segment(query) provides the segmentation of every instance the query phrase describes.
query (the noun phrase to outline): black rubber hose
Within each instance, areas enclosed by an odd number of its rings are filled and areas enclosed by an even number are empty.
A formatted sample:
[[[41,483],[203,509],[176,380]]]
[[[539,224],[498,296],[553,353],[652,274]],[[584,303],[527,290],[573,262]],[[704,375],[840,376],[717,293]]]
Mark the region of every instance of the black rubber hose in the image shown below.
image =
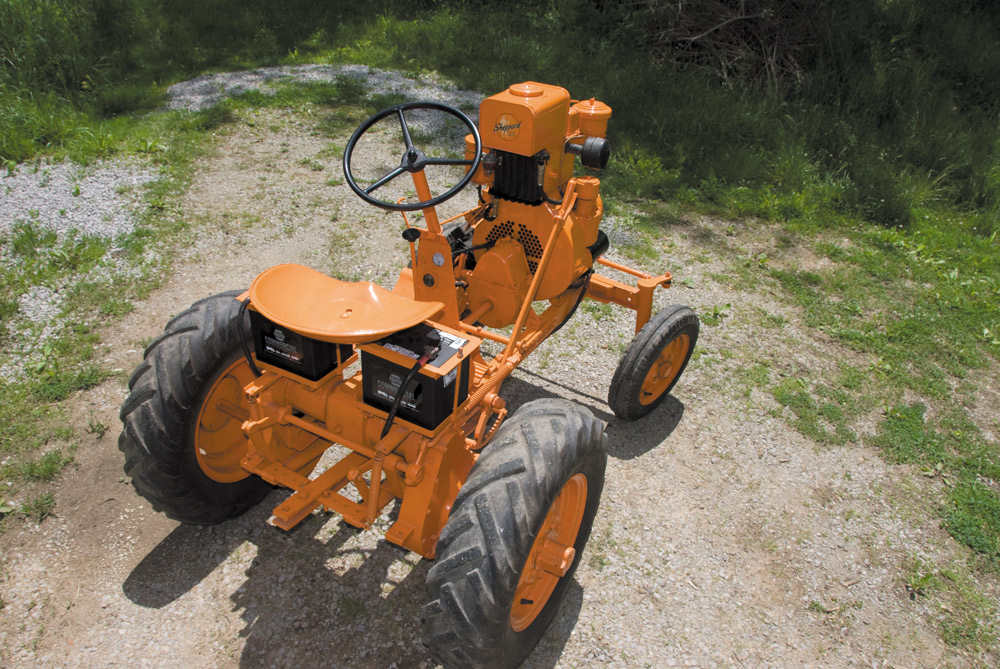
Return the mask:
[[[250,301],[249,296],[241,302],[238,314],[238,320],[239,324],[238,331],[238,336],[243,353],[252,372],[258,377],[262,376],[262,372],[257,366],[252,356],[246,336],[246,332],[243,326],[245,314]]]

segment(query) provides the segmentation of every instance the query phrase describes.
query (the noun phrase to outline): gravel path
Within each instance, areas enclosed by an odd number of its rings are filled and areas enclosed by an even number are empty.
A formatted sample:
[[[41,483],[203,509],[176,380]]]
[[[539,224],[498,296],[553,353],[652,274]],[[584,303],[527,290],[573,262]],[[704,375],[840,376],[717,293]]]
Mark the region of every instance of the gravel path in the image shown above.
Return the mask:
[[[723,303],[732,305],[720,326],[702,328],[701,353],[667,402],[646,419],[626,424],[614,418],[604,400],[617,360],[633,334],[629,312],[584,307],[558,335],[543,345],[503,388],[510,407],[537,397],[560,396],[585,405],[606,423],[610,442],[608,478],[593,534],[565,603],[527,667],[802,666],[971,666],[995,663],[997,657],[960,651],[942,640],[943,600],[910,596],[904,585],[915,560],[962,571],[967,554],[942,531],[934,507],[943,494],[939,482],[885,463],[868,447],[821,448],[790,428],[774,399],[739,380],[759,349],[782,351],[784,376],[833,366],[849,355],[803,326],[796,310],[764,294],[717,279],[732,259],[768,235],[768,230],[700,217],[673,227],[642,267],[669,271],[691,283],[658,294],[658,304],[687,303],[704,313]],[[362,533],[331,515],[314,515],[289,534],[264,524],[282,494],[277,492],[242,518],[210,529],[181,526],[153,512],[122,478],[114,430],[103,439],[85,433],[88,419],[116,425],[125,382],[118,378],[67,402],[80,440],[76,463],[57,491],[58,515],[36,528],[4,534],[0,561],[0,666],[260,667],[264,666],[431,667],[419,641],[419,615],[428,563],[381,540],[389,521]],[[206,161],[181,206],[186,218],[200,221],[168,282],[121,321],[105,328],[100,360],[109,367],[131,370],[140,360],[141,342],[158,334],[169,317],[202,296],[246,285],[258,272],[278,262],[299,262],[332,273],[391,283],[408,256],[397,218],[372,209],[330,178],[339,175],[338,160],[326,158],[322,172],[308,166],[330,148],[313,130],[318,119],[289,110],[248,112],[229,131],[215,157]],[[241,86],[242,75],[189,81],[188,106],[218,85]],[[620,218],[610,258],[620,260],[634,231]],[[781,328],[761,329],[761,312],[786,319]],[[995,601],[1000,592],[991,582],[972,584]],[[282,68],[283,75],[315,72],[321,68]],[[398,150],[386,142],[374,164]]]
[[[14,172],[0,179],[0,235],[8,235],[16,224],[30,224],[46,230],[52,230],[62,238],[74,230],[77,234],[112,238],[133,231],[135,223],[134,206],[138,189],[159,178],[158,170],[142,165],[118,161],[87,168],[67,162],[61,163],[18,166]]]
[[[65,328],[64,301],[74,285],[87,281],[108,280],[134,270],[117,259],[121,252],[115,243],[133,231],[139,219],[138,210],[144,187],[162,177],[158,169],[133,161],[113,161],[85,167],[69,163],[43,163],[19,165],[0,179],[0,258],[0,263],[6,268],[16,264],[29,265],[36,254],[50,259],[62,253],[64,258],[78,245],[89,239],[107,240],[107,250],[97,266],[88,273],[46,279],[24,291],[18,299],[18,312],[0,325],[0,336],[7,335],[5,355],[0,356],[0,380],[13,381],[23,378],[24,365],[40,363],[46,344]],[[54,238],[26,252],[16,253],[14,244],[6,241],[22,238],[38,240],[53,234]],[[33,269],[21,270],[22,280],[33,280]]]
[[[304,65],[265,68],[236,72],[209,74],[171,86],[168,92],[167,108],[175,109],[199,110],[212,106],[228,96],[234,96],[251,90],[273,93],[278,83],[296,82],[307,83],[326,83],[345,78],[362,84],[369,95],[400,94],[411,100],[428,100],[447,103],[462,108],[477,109],[483,95],[477,92],[458,90],[449,80],[436,75],[406,76],[398,72],[358,65]]]

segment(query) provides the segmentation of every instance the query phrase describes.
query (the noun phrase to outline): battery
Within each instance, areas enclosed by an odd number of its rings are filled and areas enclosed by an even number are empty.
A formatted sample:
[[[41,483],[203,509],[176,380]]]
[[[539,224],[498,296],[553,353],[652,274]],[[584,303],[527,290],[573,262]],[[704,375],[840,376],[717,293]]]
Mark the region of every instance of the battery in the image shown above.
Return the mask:
[[[281,369],[304,377],[311,381],[319,380],[342,364],[353,355],[353,346],[349,344],[340,344],[316,340],[292,331],[286,327],[273,323],[257,312],[249,309],[255,354],[258,360],[272,365]]]
[[[360,345],[362,372],[362,390],[364,403],[384,411],[390,411],[403,381],[420,357],[437,346],[439,351],[414,376],[403,392],[397,415],[401,419],[430,430],[437,428],[468,396],[472,352],[479,347],[480,341],[458,332],[421,324],[396,333],[376,342]]]

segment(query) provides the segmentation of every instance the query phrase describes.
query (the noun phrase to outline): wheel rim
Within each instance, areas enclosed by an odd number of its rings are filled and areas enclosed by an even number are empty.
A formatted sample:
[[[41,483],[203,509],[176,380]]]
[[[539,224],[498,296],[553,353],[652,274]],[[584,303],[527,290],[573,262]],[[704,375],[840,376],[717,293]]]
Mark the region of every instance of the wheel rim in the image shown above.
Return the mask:
[[[686,358],[690,345],[690,337],[686,334],[681,334],[667,343],[644,378],[639,395],[640,404],[647,405],[653,402],[668,389],[677,377]]]
[[[587,479],[581,472],[569,478],[550,508],[530,552],[517,585],[509,621],[513,629],[519,632],[530,626],[545,607],[559,581],[569,572],[576,556],[575,545],[587,502]]]
[[[248,441],[241,426],[249,417],[249,404],[243,389],[255,377],[245,359],[240,358],[228,367],[216,380],[206,395],[199,411],[194,438],[195,452],[200,469],[211,479],[225,483],[232,483],[246,478],[250,474],[239,465],[248,451]]]

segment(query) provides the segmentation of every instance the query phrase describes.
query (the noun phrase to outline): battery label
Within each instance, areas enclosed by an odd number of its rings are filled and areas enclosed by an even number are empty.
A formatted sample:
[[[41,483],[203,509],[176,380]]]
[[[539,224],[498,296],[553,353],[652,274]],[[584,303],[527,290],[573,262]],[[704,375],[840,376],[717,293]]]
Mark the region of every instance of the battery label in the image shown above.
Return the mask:
[[[295,362],[301,362],[303,355],[295,346],[286,341],[281,341],[269,335],[264,335],[264,348],[267,353]]]
[[[446,346],[451,348],[460,349],[466,345],[469,340],[461,338],[449,333],[440,330],[438,331],[442,345],[442,347]]]
[[[375,385],[375,391],[378,396],[390,402],[394,402],[402,379],[394,373],[389,380],[378,378]],[[410,409],[418,409],[419,405],[419,398],[414,398],[414,391],[408,391],[404,393],[400,402],[400,406]],[[420,389],[418,384],[415,390]]]

